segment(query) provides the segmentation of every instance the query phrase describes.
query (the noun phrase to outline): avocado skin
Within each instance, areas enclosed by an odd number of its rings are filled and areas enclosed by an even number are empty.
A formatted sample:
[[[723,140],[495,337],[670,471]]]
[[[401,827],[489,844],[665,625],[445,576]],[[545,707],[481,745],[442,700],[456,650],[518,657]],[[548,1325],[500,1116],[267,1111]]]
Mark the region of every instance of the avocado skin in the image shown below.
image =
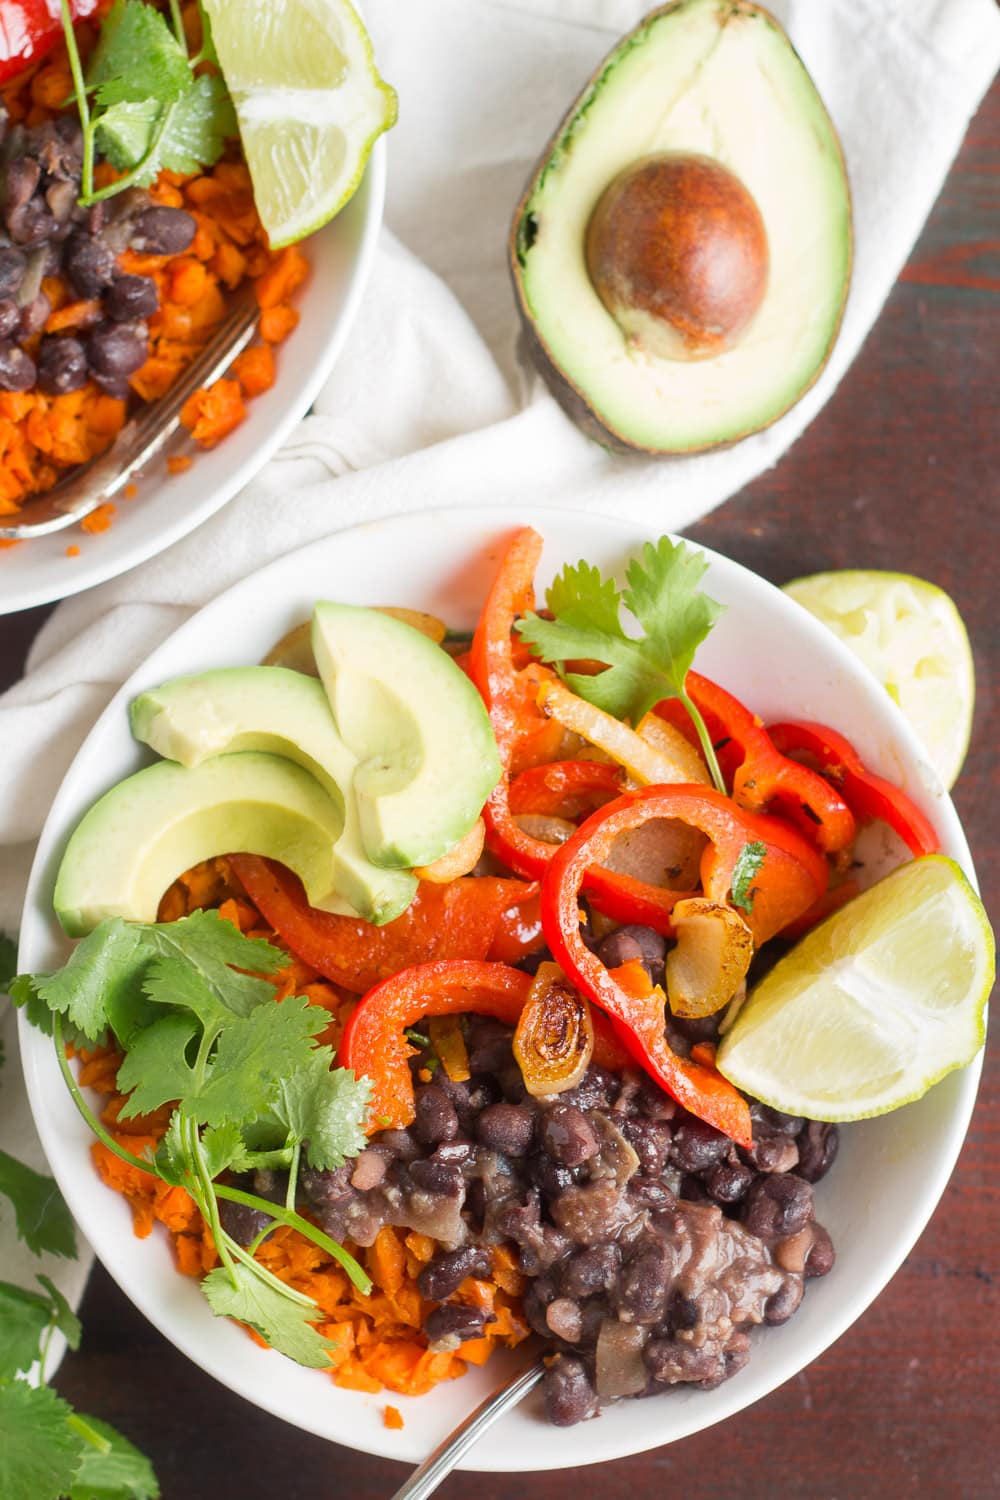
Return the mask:
[[[652,25],[671,13],[680,14],[698,0],[671,0],[646,15],[601,62],[580,91],[547,142],[530,175],[513,215],[508,241],[508,261],[521,328],[522,346],[553,396],[570,419],[588,437],[611,452],[624,456],[663,458],[731,447],[755,432],[765,430],[798,403],[821,376],[838,339],[847,302],[853,267],[853,216],[848,196],[848,226],[847,265],[840,305],[824,357],[807,383],[788,401],[763,422],[752,424],[727,439],[669,448],[648,446],[631,439],[604,421],[585,394],[562,369],[539,334],[524,290],[522,242],[528,236],[528,249],[533,242],[529,206],[557,147],[574,120],[585,112],[608,75],[632,47],[639,45]],[[804,64],[777,18],[766,8],[746,0],[730,0],[731,12],[757,16],[776,30],[807,73]],[[831,119],[826,115],[849,196],[849,182],[842,144]]]

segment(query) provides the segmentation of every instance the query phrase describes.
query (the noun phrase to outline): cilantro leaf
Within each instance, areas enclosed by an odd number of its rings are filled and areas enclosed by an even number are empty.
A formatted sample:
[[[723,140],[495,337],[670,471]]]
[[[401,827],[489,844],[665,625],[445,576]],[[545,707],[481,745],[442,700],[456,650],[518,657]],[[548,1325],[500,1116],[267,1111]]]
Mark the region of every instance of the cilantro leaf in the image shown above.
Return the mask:
[[[109,1016],[116,1007],[129,1010],[146,961],[141,927],[114,917],[101,924],[75,947],[64,967],[51,975],[29,976],[35,993],[51,1010],[64,1016],[92,1042],[101,1038],[109,1023]]]
[[[235,116],[222,78],[215,75],[199,75],[179,97],[162,104],[153,99],[120,102],[107,109],[95,123],[99,148],[117,169],[129,171],[131,184],[149,187],[163,169],[189,174],[216,162],[223,153],[226,137],[235,132]]]
[[[17,945],[16,941],[4,933],[0,933],[0,992],[6,993],[8,985],[17,973]]]
[[[69,1492],[80,1463],[82,1441],[67,1424],[73,1410],[48,1387],[33,1388],[21,1379],[0,1383],[0,1494],[7,1500],[55,1500]]]
[[[136,1115],[150,1113],[166,1103],[182,1099],[196,1091],[195,1070],[186,1057],[187,1048],[197,1034],[198,1026],[195,1017],[179,1013],[169,1014],[134,1035],[129,1049],[117,1073],[117,1087],[129,1097],[120,1110],[122,1117],[130,1118]]]
[[[76,1255],[76,1242],[73,1221],[53,1179],[35,1171],[0,1150],[0,1192],[9,1198],[14,1208],[18,1235],[34,1254],[49,1253],[70,1258]]]
[[[10,1283],[0,1282],[0,1381],[14,1377],[19,1371],[26,1375],[40,1355],[41,1341],[51,1322],[51,1306],[47,1299],[37,1293]]]
[[[187,54],[160,13],[140,0],[118,0],[102,23],[99,40],[91,59],[87,75],[87,89],[95,91],[98,106],[112,106],[124,101],[142,102],[150,99],[165,102],[177,99],[191,84],[191,72]]]
[[[82,1332],[80,1321],[62,1293],[49,1277],[40,1273],[37,1279],[47,1292],[50,1299],[50,1313],[53,1323],[63,1334],[70,1349],[75,1350],[79,1348]]]
[[[233,1020],[221,1033],[209,1078],[195,1096],[180,1101],[203,1123],[218,1126],[251,1120],[268,1108],[282,1079],[308,1067],[313,1051],[313,1037],[327,1025],[328,1017],[321,1007],[311,1005],[305,997],[290,997],[281,1003],[259,1008],[249,1017]]]
[[[82,1420],[111,1446],[104,1454],[91,1444],[84,1444],[81,1462],[74,1479],[67,1492],[68,1500],[158,1500],[160,1489],[153,1469],[148,1459],[111,1425],[88,1415]]]
[[[213,911],[196,911],[190,916],[171,923],[155,924],[142,929],[156,954],[178,958],[198,971],[205,983],[233,1014],[244,1015],[265,1002],[274,1002],[273,984],[260,975],[275,975],[290,963],[288,954],[265,941],[244,936],[236,925]]]
[[[741,908],[748,913],[752,911],[755,892],[751,884],[762,867],[766,854],[766,845],[758,840],[743,844],[734,866],[731,881],[731,899],[733,905]]]
[[[234,1287],[231,1273],[225,1267],[217,1267],[202,1281],[202,1287],[215,1315],[235,1318],[253,1328],[275,1349],[307,1367],[324,1369],[329,1363],[329,1343],[311,1325],[310,1320],[322,1317],[318,1308],[292,1301],[244,1265],[238,1264],[234,1269],[237,1283]]]
[[[368,1079],[357,1079],[351,1070],[341,1068],[331,1071],[332,1053],[328,1047],[313,1048],[308,1064],[280,1080],[272,1108],[294,1141],[308,1141],[306,1155],[309,1165],[320,1170],[332,1170],[342,1165],[347,1156],[357,1154],[367,1143],[365,1128],[369,1114],[371,1084]]]

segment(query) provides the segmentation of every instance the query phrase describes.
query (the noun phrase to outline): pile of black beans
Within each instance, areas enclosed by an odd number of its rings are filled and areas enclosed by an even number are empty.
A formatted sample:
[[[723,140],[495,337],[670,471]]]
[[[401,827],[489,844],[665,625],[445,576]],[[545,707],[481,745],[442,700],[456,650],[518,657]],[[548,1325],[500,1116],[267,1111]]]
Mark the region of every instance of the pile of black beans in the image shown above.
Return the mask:
[[[632,1071],[617,1074],[592,1065],[575,1088],[545,1099],[528,1096],[512,1051],[512,1029],[490,1018],[472,1016],[466,1021],[470,1079],[454,1082],[439,1068],[415,1089],[416,1115],[409,1129],[380,1131],[359,1156],[335,1172],[303,1171],[304,1204],[334,1238],[367,1247],[385,1223],[409,1227],[432,1236],[440,1247],[417,1281],[427,1304],[424,1327],[431,1348],[448,1350],[483,1332],[485,1313],[462,1299],[463,1280],[490,1275],[492,1246],[513,1245],[527,1282],[522,1304],[526,1321],[555,1350],[543,1383],[547,1416],[561,1426],[594,1416],[604,1401],[649,1395],[683,1383],[709,1390],[739,1371],[750,1357],[750,1329],[787,1322],[802,1301],[806,1279],[827,1274],[835,1260],[830,1234],[815,1220],[813,1186],[829,1169],[837,1152],[838,1128],[752,1104],[753,1144],[746,1150],[679,1107],[648,1077]],[[608,965],[638,956],[659,979],[664,941],[644,928],[619,930],[595,947]],[[267,1219],[226,1203],[222,1215],[229,1231],[248,1244]],[[673,1021],[673,1046],[683,1052],[706,1034],[709,1023]],[[285,1183],[258,1173],[255,1190],[283,1202]],[[413,1061],[419,1078],[435,1061],[427,1052]]]
[[[189,248],[197,228],[194,218],[182,209],[157,205],[144,189],[130,189],[85,209],[80,204],[83,141],[78,119],[68,115],[35,126],[9,125],[0,106],[0,391],[21,392],[36,388],[53,396],[77,390],[92,378],[105,393],[124,399],[129,393],[128,378],[145,363],[149,350],[147,319],[158,309],[158,292],[153,278],[121,272],[118,258],[127,248],[143,254],[174,255]],[[53,308],[41,284],[48,277],[63,277],[73,298],[97,303],[89,326],[65,333],[45,334],[31,353],[23,346],[43,329]]]

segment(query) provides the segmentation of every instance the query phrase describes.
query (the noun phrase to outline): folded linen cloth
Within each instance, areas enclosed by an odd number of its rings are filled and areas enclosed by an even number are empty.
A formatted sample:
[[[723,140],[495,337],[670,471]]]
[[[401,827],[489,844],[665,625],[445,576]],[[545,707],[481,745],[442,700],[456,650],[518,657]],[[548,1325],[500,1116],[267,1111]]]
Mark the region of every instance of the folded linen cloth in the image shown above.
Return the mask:
[[[7,762],[0,808],[0,930],[15,933],[32,849],[57,785],[91,724],[127,674],[193,610],[272,557],[363,519],[434,506],[537,502],[615,512],[658,529],[682,529],[775,461],[823,405],[857,352],[909,253],[1000,58],[1000,18],[991,0],[770,0],[821,92],[842,139],[853,191],[856,247],[852,288],[838,344],[818,384],[779,423],[729,450],[665,461],[613,457],[581,436],[519,359],[504,249],[509,219],[532,164],[563,112],[617,36],[635,24],[647,7],[638,0],[426,0],[402,7],[397,0],[366,0],[364,7],[382,72],[400,91],[400,122],[391,137],[387,224],[355,330],[314,411],[252,485],[193,535],[131,573],[62,604],[36,640],[25,679],[0,699],[0,732]],[[8,1061],[0,1087],[0,1146],[43,1166],[18,1077],[12,1015],[2,1018]],[[0,1199],[0,1261],[5,1279],[29,1280],[38,1266],[14,1238],[12,1216]],[[86,1257],[72,1267],[46,1267],[76,1299],[89,1266]]]

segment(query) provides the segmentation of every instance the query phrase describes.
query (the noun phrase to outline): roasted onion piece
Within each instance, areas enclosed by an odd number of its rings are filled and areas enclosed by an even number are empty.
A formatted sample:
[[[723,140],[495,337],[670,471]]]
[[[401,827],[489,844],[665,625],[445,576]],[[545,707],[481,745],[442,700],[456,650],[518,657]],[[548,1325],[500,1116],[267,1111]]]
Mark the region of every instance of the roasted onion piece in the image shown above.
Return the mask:
[[[539,967],[516,1027],[512,1048],[527,1090],[535,1098],[556,1094],[573,1087],[580,1081],[591,1059],[594,1046],[594,1027],[588,1004],[567,981],[558,965],[544,961]]]
[[[670,1009],[677,1016],[688,1018],[701,1017],[713,1014],[729,1002],[744,979],[754,952],[753,936],[748,925],[734,908],[702,897],[691,897],[676,903],[671,914],[677,942],[666,958],[666,985]]]

